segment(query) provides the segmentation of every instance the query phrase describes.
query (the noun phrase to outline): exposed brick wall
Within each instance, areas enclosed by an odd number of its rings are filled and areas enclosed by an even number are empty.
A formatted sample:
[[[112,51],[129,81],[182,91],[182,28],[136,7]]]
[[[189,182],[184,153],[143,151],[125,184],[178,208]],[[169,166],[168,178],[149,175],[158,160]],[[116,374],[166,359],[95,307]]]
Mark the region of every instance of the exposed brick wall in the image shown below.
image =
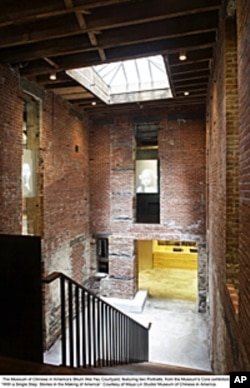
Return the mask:
[[[238,288],[238,241],[239,235],[238,231],[239,219],[239,139],[238,100],[238,84],[237,80],[238,76],[237,53],[237,43],[236,22],[235,17],[230,17],[226,19],[225,32],[225,42],[226,46],[225,55],[225,82],[226,104],[226,126],[227,130],[226,143],[226,180],[227,200],[226,215],[227,219],[226,224],[226,257],[227,267],[226,272],[227,278],[227,282]]]
[[[42,227],[41,225],[43,269],[45,275],[54,271],[63,272],[81,283],[90,275],[91,267],[89,225],[89,173],[88,166],[89,160],[88,127],[87,122],[78,119],[68,104],[51,93],[42,93],[37,96],[41,104],[40,124],[39,175],[41,179],[40,190]],[[0,213],[1,221],[0,232],[8,234],[22,234],[22,203],[21,180],[22,142],[22,132],[24,97],[22,86],[18,74],[7,66],[0,66],[0,126],[1,130],[0,151]],[[46,287],[45,301],[46,305],[45,315],[48,325],[45,330],[47,346],[53,341],[58,330],[59,301],[58,284]]]
[[[159,150],[161,174],[161,222],[164,226],[166,233],[174,234],[181,234],[181,238],[188,241],[195,240],[195,235],[200,236],[204,234],[205,230],[205,133],[203,120],[186,119],[180,115],[166,120],[159,133]]]
[[[208,211],[208,234],[210,305],[213,343],[212,361],[215,373],[220,374],[235,370],[249,370],[249,339],[245,333],[249,332],[249,316],[248,312],[249,300],[249,247],[249,193],[248,189],[249,181],[249,132],[249,89],[247,81],[250,75],[249,36],[250,4],[246,1],[237,1],[237,9],[238,49],[235,43],[235,21],[228,19],[225,1],[222,14],[213,74],[210,86],[210,97],[208,101],[207,136],[209,200]],[[239,297],[238,314],[233,295],[227,285],[228,280],[233,281],[239,279]],[[238,69],[236,61],[236,47],[238,51]],[[240,170],[238,168],[238,156],[239,154]]]
[[[141,224],[135,223],[134,204],[135,143],[133,118],[128,116],[114,117],[108,126],[98,121],[94,121],[90,132],[93,156],[91,153],[90,170],[91,194],[90,198],[91,206],[91,233],[104,232],[111,233],[109,261],[110,288],[113,296],[128,297],[133,297],[137,289],[137,264],[134,249],[134,241],[138,239],[154,239],[183,240],[203,242],[205,234],[205,139],[204,118],[200,118],[195,115],[191,117],[185,115],[169,116],[164,111],[160,117],[159,130],[159,155],[161,174],[161,219],[160,224]],[[154,117],[156,112],[147,112],[147,118]]]
[[[250,280],[250,267],[249,263],[250,259],[249,250],[250,211],[250,197],[249,193],[250,183],[250,133],[249,129],[250,125],[250,92],[249,88],[250,70],[250,4],[248,0],[237,0],[238,39],[239,89],[239,128],[240,150],[240,216],[239,249],[239,263],[240,267],[239,284],[239,328],[247,357],[245,357],[241,365],[245,367],[245,370],[250,370],[250,339],[248,334],[250,330],[250,317],[249,313],[250,297],[249,278]]]
[[[0,66],[0,131],[1,135],[0,142],[0,226],[0,233],[9,234],[21,234],[22,220],[21,209],[22,205],[21,194],[21,168],[22,146],[22,140],[23,102],[21,98],[17,73],[7,66]]]
[[[90,274],[90,266],[89,209],[89,176],[88,165],[89,161],[88,148],[88,132],[87,123],[83,123],[72,112],[69,105],[60,98],[50,93],[46,93],[43,103],[42,120],[41,154],[43,174],[44,227],[43,254],[45,273],[48,274],[54,271],[63,272],[81,284]],[[47,347],[52,342],[58,330],[57,317],[59,313],[58,285],[49,287],[46,303],[47,335]]]
[[[97,126],[95,129],[91,128],[89,135],[89,157],[90,179],[90,223],[92,232],[106,232],[110,227],[109,215],[110,207],[110,156],[109,152],[110,142],[110,134],[109,125],[102,124]]]
[[[70,114],[69,107],[63,100],[55,97],[52,93],[48,93],[43,104],[43,132],[41,141],[44,181],[43,186],[44,208],[44,253],[46,256],[46,268],[47,272],[54,268],[53,261],[53,256],[57,251],[70,250],[73,246],[75,250],[76,242],[83,248],[83,240],[89,236],[89,185],[88,162],[88,139],[87,128],[77,118]],[[62,264],[63,269],[68,275],[72,275],[71,261],[67,254],[67,263]],[[63,263],[64,259],[63,255],[59,260]],[[58,262],[55,267],[58,268]],[[79,237],[79,241],[75,240]]]

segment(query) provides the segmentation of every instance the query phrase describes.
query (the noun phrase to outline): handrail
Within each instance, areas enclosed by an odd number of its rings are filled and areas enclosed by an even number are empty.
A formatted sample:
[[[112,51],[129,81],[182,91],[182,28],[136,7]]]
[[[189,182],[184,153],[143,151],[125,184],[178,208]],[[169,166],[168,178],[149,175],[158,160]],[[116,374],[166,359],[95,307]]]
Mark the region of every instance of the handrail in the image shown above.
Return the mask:
[[[94,367],[118,365],[132,363],[148,361],[149,342],[148,337],[148,333],[151,323],[148,328],[142,325],[117,308],[113,306],[64,274],[59,272],[54,272],[43,279],[43,283],[48,284],[59,278],[60,283],[61,327],[62,365],[73,367]]]

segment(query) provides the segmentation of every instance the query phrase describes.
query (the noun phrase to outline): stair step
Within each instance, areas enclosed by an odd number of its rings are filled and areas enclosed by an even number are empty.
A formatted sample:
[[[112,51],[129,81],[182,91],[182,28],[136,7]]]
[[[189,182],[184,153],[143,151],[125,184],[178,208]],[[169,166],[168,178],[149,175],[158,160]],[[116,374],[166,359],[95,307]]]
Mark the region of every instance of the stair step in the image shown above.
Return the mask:
[[[211,375],[212,371],[199,370],[182,367],[168,365],[148,362],[116,366],[83,368],[73,368],[44,364],[36,363],[28,361],[16,359],[0,356],[0,374],[25,374],[44,375],[42,374],[53,375],[125,375]]]
[[[98,368],[87,368],[90,375],[92,371],[94,374],[109,375],[212,375],[212,371],[196,369],[164,364],[148,362],[144,363],[139,363],[124,365],[115,366]]]

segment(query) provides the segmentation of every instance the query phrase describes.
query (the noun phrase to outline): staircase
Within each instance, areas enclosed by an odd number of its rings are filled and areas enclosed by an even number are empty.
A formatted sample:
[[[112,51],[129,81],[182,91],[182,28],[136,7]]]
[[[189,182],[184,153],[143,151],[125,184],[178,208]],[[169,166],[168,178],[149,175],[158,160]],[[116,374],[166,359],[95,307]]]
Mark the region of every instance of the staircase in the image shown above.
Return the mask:
[[[59,279],[60,283],[61,328],[61,362],[62,366],[87,368],[92,367],[107,367],[148,361],[149,328],[142,325],[115,307],[111,305],[90,291],[63,274],[55,272],[42,281],[49,284]]]

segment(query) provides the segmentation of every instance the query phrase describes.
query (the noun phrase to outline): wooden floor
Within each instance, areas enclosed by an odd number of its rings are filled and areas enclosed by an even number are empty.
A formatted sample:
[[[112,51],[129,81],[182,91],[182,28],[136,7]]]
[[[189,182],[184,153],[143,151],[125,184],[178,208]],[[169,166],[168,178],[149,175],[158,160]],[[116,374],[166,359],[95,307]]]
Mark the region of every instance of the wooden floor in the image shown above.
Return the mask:
[[[191,369],[179,367],[170,366],[163,364],[147,363],[133,364],[120,366],[97,368],[71,368],[59,366],[60,367],[46,364],[39,364],[27,361],[8,358],[0,356],[0,374],[3,375],[211,375],[212,372]]]

